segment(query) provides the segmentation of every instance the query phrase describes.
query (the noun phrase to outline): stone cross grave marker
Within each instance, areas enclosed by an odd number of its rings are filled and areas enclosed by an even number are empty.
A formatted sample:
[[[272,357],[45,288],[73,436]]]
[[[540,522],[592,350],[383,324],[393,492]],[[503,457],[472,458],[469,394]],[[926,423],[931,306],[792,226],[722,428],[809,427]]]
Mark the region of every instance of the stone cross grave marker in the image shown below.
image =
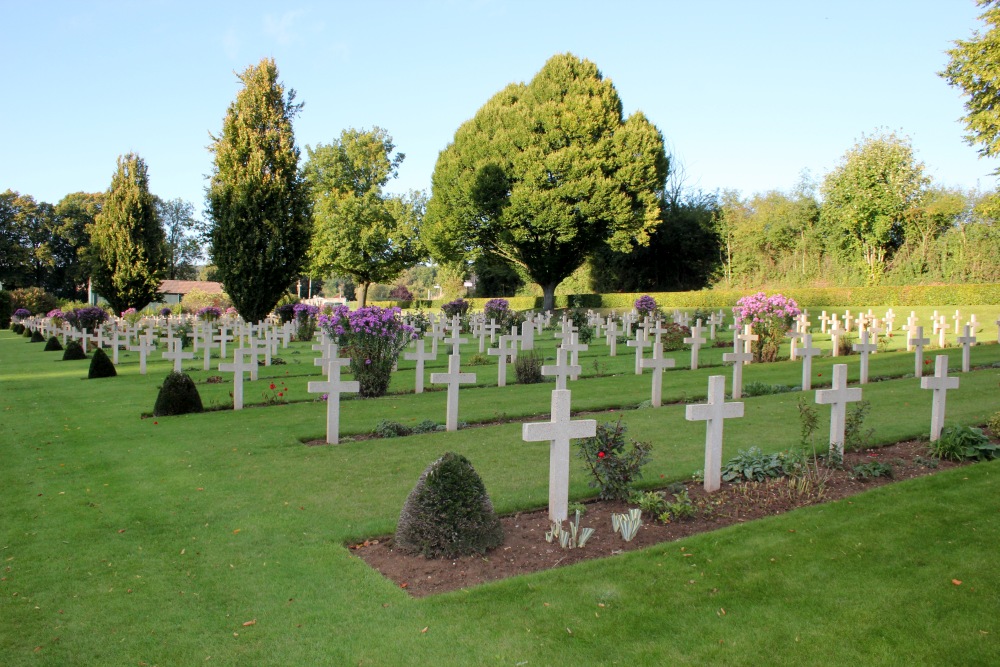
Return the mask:
[[[543,365],[540,373],[544,376],[556,376],[556,390],[562,390],[567,389],[567,378],[575,379],[583,369],[578,365],[570,365],[568,360],[569,352],[566,348],[561,347],[556,349],[557,355],[557,360],[555,365]]]
[[[869,354],[877,353],[877,344],[870,342],[870,334],[868,330],[862,330],[860,337],[860,342],[852,345],[854,351],[860,353],[860,384],[867,384],[869,373]]]
[[[822,334],[826,334],[830,318],[825,310],[821,310],[821,315],[819,319],[821,325],[820,330]]]
[[[704,475],[704,490],[710,493],[718,490],[721,485],[721,465],[723,430],[724,419],[744,417],[744,404],[740,402],[725,403],[725,376],[709,376],[707,403],[686,406],[685,418],[689,421],[706,421],[706,441]]]
[[[913,332],[908,339],[908,345],[914,350],[915,358],[915,370],[914,375],[918,378],[922,377],[923,357],[923,351],[924,347],[930,344],[930,338],[923,338],[923,327],[919,325],[915,327]]]
[[[147,370],[146,366],[147,362],[147,357],[155,348],[157,340],[153,334],[152,329],[148,329],[145,335],[138,336],[136,345],[127,347],[129,351],[139,352],[139,370],[141,375],[146,375]]]
[[[649,342],[646,338],[644,330],[640,328],[636,330],[635,338],[627,341],[627,347],[635,347],[635,375],[642,375],[642,368],[641,364],[643,356],[643,349],[651,344]]]
[[[510,336],[502,335],[499,338],[499,346],[496,348],[491,348],[486,352],[490,356],[498,356],[498,387],[506,387],[507,364],[516,362],[516,344]]]
[[[935,362],[935,373],[933,377],[926,377],[921,379],[921,388],[933,390],[932,412],[931,423],[930,442],[939,440],[944,423],[946,403],[946,391],[959,388],[959,378],[948,377],[948,355],[937,355]]]
[[[117,366],[119,363],[119,350],[123,345],[127,345],[128,341],[128,337],[116,327],[111,334],[110,344],[111,344],[113,353],[112,360],[113,365]]]
[[[653,407],[660,407],[662,403],[662,381],[664,368],[675,368],[675,360],[672,358],[664,358],[663,353],[663,343],[658,341],[653,344],[652,359],[643,359],[641,363],[643,368],[652,368],[651,403]]]
[[[589,346],[578,341],[579,336],[578,332],[572,332],[568,343],[564,341],[560,347],[570,353],[570,365],[579,369],[579,353],[587,351]],[[576,371],[572,378],[574,381],[578,379],[580,371]]]
[[[446,431],[458,431],[459,384],[467,384],[476,382],[476,373],[460,373],[460,355],[449,355],[449,369],[447,373],[432,373],[429,378],[432,384],[448,384],[447,396],[446,425]]]
[[[733,362],[732,398],[735,400],[742,398],[742,385],[743,365],[752,361],[752,354],[740,351],[739,341],[734,338],[734,351],[730,353],[723,353],[723,362]]]
[[[803,346],[798,352],[798,355],[802,357],[803,361],[802,378],[802,391],[811,391],[812,363],[813,356],[819,356],[821,352],[819,348],[813,347],[811,334],[806,334]]]
[[[952,318],[954,325],[954,335],[957,336],[960,334],[960,328],[962,320],[960,310],[956,310]]]
[[[477,320],[473,326],[472,335],[478,339],[478,352],[482,355],[485,351],[485,340],[487,331],[485,327],[485,323],[481,320]]]
[[[220,358],[223,359],[227,358],[227,352],[226,345],[233,338],[230,334],[230,327],[225,324],[221,324],[219,327],[218,332],[213,338],[214,342],[218,343],[220,351]]]
[[[696,324],[690,328],[691,336],[683,338],[683,343],[691,345],[691,370],[698,370],[699,355],[700,347],[706,343],[706,339],[702,335],[705,330],[699,318]]]
[[[597,424],[596,420],[571,420],[571,392],[567,390],[553,390],[551,398],[551,419],[547,422],[525,423],[522,427],[522,439],[527,442],[550,441],[549,493],[549,521],[560,523],[568,518],[569,471],[570,457],[570,439],[595,437]]]
[[[233,390],[233,400],[234,410],[241,410],[243,407],[243,373],[248,372],[252,372],[257,366],[256,361],[246,358],[249,351],[247,348],[239,348],[234,351],[234,359],[233,363],[220,363],[218,369],[223,372],[230,372],[234,373]]]
[[[311,349],[320,353],[319,357],[314,359],[314,365],[319,366],[325,371],[327,366],[331,360],[339,360],[340,358],[340,353],[338,344],[331,341],[324,341],[320,343],[311,345]],[[349,359],[346,364],[350,364]],[[335,361],[336,364],[341,362]]]
[[[848,334],[851,330],[853,319],[854,319],[852,315],[850,310],[847,310],[843,319],[844,329]]]
[[[860,401],[862,397],[862,388],[847,388],[847,364],[835,364],[833,368],[832,389],[816,390],[815,399],[817,404],[831,404],[830,443],[830,452],[836,452],[839,460],[843,460],[845,435],[846,413],[846,403]]]
[[[491,346],[495,341],[496,333],[501,327],[496,322],[494,318],[491,318],[489,324],[483,324],[484,329],[488,332],[490,339]]]
[[[832,327],[830,330],[832,349],[832,356],[836,357],[840,356],[840,338],[847,333],[850,329],[837,327]]]
[[[422,337],[413,341],[415,352],[410,352],[404,353],[404,360],[416,361],[415,394],[423,393],[424,389],[424,369],[426,361],[432,361],[436,360],[437,355],[425,350],[425,341]]]
[[[173,370],[178,373],[182,372],[182,360],[193,359],[195,353],[182,351],[182,339],[176,338],[170,340],[170,350],[161,354],[162,358],[172,360],[173,362]]]
[[[940,325],[938,329],[938,347],[942,349],[946,346],[947,325],[946,320],[946,316],[942,314],[940,317]]]
[[[606,342],[609,347],[609,357],[617,357],[617,337],[618,339],[617,323],[609,316],[606,328]],[[1000,318],[998,318],[998,342],[1000,342]]]
[[[709,326],[709,337],[713,342],[716,338],[716,331],[717,327],[723,324],[723,319],[722,315],[716,312],[712,312],[709,317],[707,322]]]
[[[752,333],[752,326],[749,322],[743,325],[743,332],[735,336],[743,343],[744,348],[744,352],[751,355],[751,360],[746,363],[752,363],[752,343],[759,340],[760,336]]]
[[[349,359],[331,358],[313,360],[316,365],[325,365],[327,376],[327,381],[309,381],[307,385],[308,393],[327,393],[326,406],[327,420],[326,439],[327,444],[339,444],[340,393],[345,392],[355,393],[360,391],[360,381],[345,381],[340,378],[341,367],[349,364]]]
[[[962,372],[967,374],[970,370],[970,360],[971,346],[975,345],[977,340],[972,331],[971,325],[967,324],[964,327],[964,335],[959,337],[957,341],[962,347]]]
[[[453,326],[451,330],[451,336],[444,339],[443,342],[448,345],[452,347],[451,355],[460,355],[461,352],[460,348],[462,344],[468,343],[468,339],[460,337],[460,326]]]

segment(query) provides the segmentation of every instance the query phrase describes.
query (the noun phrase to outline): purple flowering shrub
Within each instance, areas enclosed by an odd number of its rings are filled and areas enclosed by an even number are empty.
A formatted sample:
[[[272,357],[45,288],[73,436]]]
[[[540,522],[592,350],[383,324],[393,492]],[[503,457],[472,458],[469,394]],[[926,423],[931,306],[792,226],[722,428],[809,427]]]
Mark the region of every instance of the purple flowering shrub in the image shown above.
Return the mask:
[[[222,315],[222,311],[219,307],[213,306],[206,306],[199,309],[196,314],[199,319],[210,322],[217,320]]]
[[[168,317],[172,315],[173,311],[170,307],[164,306],[159,310],[159,314],[164,317]]]
[[[658,305],[653,297],[647,294],[642,296],[635,300],[634,307],[641,319],[642,318],[648,315],[655,315],[658,311]]]
[[[389,294],[390,299],[398,301],[409,302],[414,300],[415,298],[414,294],[408,289],[406,285],[400,284],[393,287]]]
[[[467,314],[470,304],[462,298],[458,298],[442,306],[442,312],[450,318],[456,315],[463,317]]]
[[[364,397],[375,397],[384,395],[388,389],[392,368],[400,353],[414,336],[414,329],[402,322],[399,308],[382,308],[371,306],[352,311],[345,306],[338,306],[329,313],[318,316],[318,323],[341,347],[349,355],[351,372],[360,385],[360,395]]]
[[[286,323],[292,320],[294,316],[294,304],[286,304],[288,303],[277,306],[274,311],[279,317],[282,324]]]
[[[32,313],[28,309],[24,308],[18,308],[13,312],[13,317],[20,319],[30,317]]]
[[[752,343],[753,362],[768,362],[777,360],[778,350],[784,337],[801,311],[794,300],[779,294],[768,296],[763,292],[740,298],[733,310],[737,325],[752,324],[752,332],[760,337]]]
[[[93,331],[100,324],[106,322],[109,318],[109,314],[102,308],[95,306],[88,306],[90,307],[77,308],[65,315],[65,320],[71,324],[75,329]]]
[[[308,341],[312,339],[317,326],[317,318],[319,314],[319,308],[313,305],[298,303],[293,306],[294,319],[297,323],[296,338],[301,341]]]
[[[506,299],[499,298],[495,298],[487,301],[484,306],[483,313],[487,324],[493,319],[500,327],[500,332],[506,332],[510,330],[511,326],[519,325],[522,320],[521,316],[515,311],[510,308],[509,303]]]

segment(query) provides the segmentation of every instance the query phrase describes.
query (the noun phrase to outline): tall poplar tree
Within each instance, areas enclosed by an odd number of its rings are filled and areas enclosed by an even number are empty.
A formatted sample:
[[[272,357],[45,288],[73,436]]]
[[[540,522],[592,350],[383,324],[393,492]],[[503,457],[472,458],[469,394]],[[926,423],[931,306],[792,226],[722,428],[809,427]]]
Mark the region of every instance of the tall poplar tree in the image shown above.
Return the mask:
[[[117,169],[105,198],[102,210],[96,217],[90,235],[93,252],[92,280],[95,290],[119,313],[129,308],[141,309],[158,298],[164,234],[156,214],[153,197],[150,193],[146,164],[137,154],[130,153],[118,158]]]
[[[214,138],[210,149],[216,156],[207,195],[208,212],[210,219],[210,252],[218,277],[244,320],[254,322],[264,319],[277,303],[291,281],[298,276],[305,265],[309,241],[310,203],[306,184],[298,167],[300,152],[294,141],[292,121],[303,105],[294,103],[295,92],[279,83],[277,68],[273,59],[265,59],[238,75],[244,86],[228,109],[221,134]]]

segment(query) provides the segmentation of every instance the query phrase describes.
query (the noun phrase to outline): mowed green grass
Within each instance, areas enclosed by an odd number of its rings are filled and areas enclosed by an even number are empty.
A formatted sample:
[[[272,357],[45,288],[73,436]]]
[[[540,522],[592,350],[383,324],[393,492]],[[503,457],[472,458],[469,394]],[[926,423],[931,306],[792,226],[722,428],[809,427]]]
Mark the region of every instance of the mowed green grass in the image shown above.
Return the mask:
[[[496,365],[474,367],[478,387],[461,391],[461,420],[484,425],[449,433],[311,447],[301,441],[324,436],[324,407],[305,391],[307,381],[319,379],[308,345],[298,343],[280,353],[286,364],[261,369],[261,380],[247,385],[247,400],[268,392],[271,381],[285,381],[290,404],[170,418],[146,418],[168,365],[158,360],[140,377],[136,355],[123,358],[117,379],[84,381],[88,362],[58,362],[59,356],[6,331],[0,333],[0,489],[0,662],[5,665],[340,664],[422,665],[707,664],[993,664],[1000,660],[1000,581],[994,563],[1000,536],[997,464],[982,464],[887,487],[846,500],[633,553],[415,601],[353,556],[343,543],[393,531],[403,501],[423,468],[446,450],[460,451],[476,464],[499,512],[544,506],[547,500],[548,444],[522,442],[519,423],[491,424],[498,418],[545,417],[553,384],[496,388]],[[631,411],[650,394],[650,375],[634,376],[632,350],[623,347],[613,360],[597,342],[582,358],[583,378],[572,384],[574,410],[599,410],[598,420],[625,419],[632,435],[655,445],[643,486],[685,478],[704,465],[704,424],[685,421],[682,404]],[[927,435],[931,397],[913,377],[913,354],[890,352],[873,356],[871,375],[900,377],[865,386],[876,442]],[[798,442],[798,392],[746,399],[746,418],[726,422],[725,457],[752,445],[774,452]],[[347,435],[369,432],[378,419],[444,421],[445,393],[344,401],[341,428]],[[1000,368],[960,374],[961,387],[948,395],[948,423],[981,424],[1000,407]],[[700,371],[671,370],[664,375],[664,400],[703,400],[709,374],[728,374],[718,349],[704,351]],[[798,362],[748,366],[744,380],[791,385],[802,382]],[[817,362],[813,385],[828,381],[834,361],[847,363],[854,380],[859,357]],[[971,351],[974,365],[1000,363],[1000,345],[978,345]],[[575,459],[570,484],[573,499],[594,495]],[[199,384],[206,403],[226,403],[229,384]],[[403,362],[392,390],[413,390],[412,363]],[[953,374],[960,364],[960,349],[947,349]],[[828,429],[828,410],[821,406],[820,442]],[[554,345],[545,339],[540,352],[554,358]],[[199,382],[219,372],[191,371]],[[672,353],[685,368],[689,354]],[[477,351],[470,342],[462,359]]]

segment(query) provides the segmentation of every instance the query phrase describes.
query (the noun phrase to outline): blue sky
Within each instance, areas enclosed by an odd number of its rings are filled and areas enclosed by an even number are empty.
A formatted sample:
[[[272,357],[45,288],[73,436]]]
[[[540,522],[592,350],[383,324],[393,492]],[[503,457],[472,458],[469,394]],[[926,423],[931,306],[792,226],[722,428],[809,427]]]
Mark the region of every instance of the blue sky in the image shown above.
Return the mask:
[[[391,190],[428,189],[436,158],[459,126],[508,82],[529,80],[553,54],[569,51],[592,61],[615,83],[627,114],[641,109],[665,136],[669,151],[683,167],[686,186],[709,191],[731,188],[750,193],[794,188],[805,168],[820,182],[858,138],[884,127],[909,136],[929,175],[940,185],[994,189],[997,161],[983,160],[962,140],[962,96],[935,74],[945,66],[951,41],[972,36],[980,11],[973,0],[743,1],[436,0],[298,3],[213,1],[71,2],[0,0],[0,12],[5,28],[0,54],[6,72],[0,108],[3,133],[0,185],[54,204],[69,192],[107,190],[118,155],[134,150],[147,161],[152,192],[203,206],[205,177],[211,171],[210,134],[219,132],[226,109],[240,89],[235,73],[265,57],[275,57],[282,81],[306,104],[294,127],[299,147],[331,142],[345,128],[385,127],[407,157]]]

